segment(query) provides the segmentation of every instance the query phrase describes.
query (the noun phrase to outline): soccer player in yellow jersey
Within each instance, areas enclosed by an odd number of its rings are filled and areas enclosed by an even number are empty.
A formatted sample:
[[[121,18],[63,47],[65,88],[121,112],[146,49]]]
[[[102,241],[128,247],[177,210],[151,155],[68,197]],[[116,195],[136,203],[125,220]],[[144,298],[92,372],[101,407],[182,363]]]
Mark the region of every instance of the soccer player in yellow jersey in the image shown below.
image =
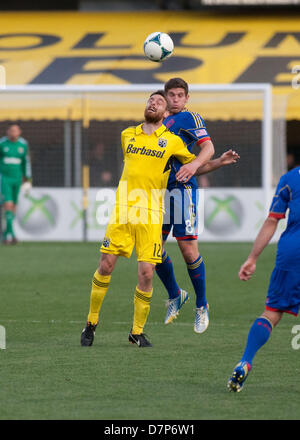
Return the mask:
[[[167,110],[167,102],[163,91],[157,91],[151,95],[147,102],[144,114],[145,122],[135,127],[130,127],[123,131],[121,138],[124,157],[124,167],[117,191],[116,198],[116,203],[107,228],[101,249],[101,256],[98,268],[93,277],[89,312],[86,325],[81,335],[81,346],[88,346],[92,345],[102,303],[109,286],[113,270],[119,256],[130,257],[135,245],[138,263],[138,282],[134,295],[134,310],[133,323],[129,336],[129,341],[141,347],[148,347],[152,346],[143,333],[149,312],[152,293],[152,279],[156,264],[161,262],[162,237],[163,197],[161,193],[166,187],[170,170],[170,158],[174,156],[183,163],[188,163],[197,159],[190,153],[181,139],[169,131],[162,123]]]

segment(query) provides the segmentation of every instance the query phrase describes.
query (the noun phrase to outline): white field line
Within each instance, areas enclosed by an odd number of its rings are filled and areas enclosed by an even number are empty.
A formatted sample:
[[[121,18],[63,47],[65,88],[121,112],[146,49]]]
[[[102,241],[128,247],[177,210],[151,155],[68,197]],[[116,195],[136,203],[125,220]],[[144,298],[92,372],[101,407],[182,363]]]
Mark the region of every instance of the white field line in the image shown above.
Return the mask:
[[[46,321],[38,320],[12,320],[10,319],[6,320],[0,319],[0,324],[8,323],[12,323],[35,324],[62,324],[64,323],[78,325],[80,324],[85,325],[85,320],[78,321],[74,320],[69,321],[57,320],[44,320]],[[170,327],[175,326],[187,326],[189,327],[195,323],[192,320],[190,323],[184,322],[179,322],[177,321],[167,325]],[[217,326],[236,327],[241,325],[236,323],[211,323],[212,326]],[[115,321],[110,324],[117,325],[130,325],[130,321]],[[166,326],[163,322],[148,322],[147,325],[151,326],[153,325]]]

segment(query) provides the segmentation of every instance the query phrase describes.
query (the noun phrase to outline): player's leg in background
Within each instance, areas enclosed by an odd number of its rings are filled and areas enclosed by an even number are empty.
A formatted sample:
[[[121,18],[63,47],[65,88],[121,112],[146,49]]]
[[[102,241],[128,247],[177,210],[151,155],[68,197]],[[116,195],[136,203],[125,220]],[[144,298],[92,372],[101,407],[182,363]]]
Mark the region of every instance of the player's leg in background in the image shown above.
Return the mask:
[[[265,310],[263,314],[258,318],[254,322],[250,328],[244,353],[241,359],[241,362],[247,362],[251,368],[252,367],[253,359],[257,352],[268,340],[271,334],[273,328],[278,324],[282,317],[283,312],[279,311],[273,311]]]
[[[155,269],[158,276],[162,282],[168,293],[169,300],[177,298],[180,293],[180,288],[176,280],[172,261],[170,257],[167,253],[164,247],[166,241],[164,239],[163,243],[162,262],[156,265]],[[163,238],[167,237],[165,233],[163,228]]]
[[[207,307],[206,295],[205,272],[205,267],[202,256],[199,253],[197,240],[198,236],[198,226],[199,214],[198,216],[199,198],[198,189],[191,185],[187,184],[182,188],[182,202],[177,203],[176,209],[181,212],[182,219],[180,223],[174,225],[174,234],[183,257],[186,264],[189,276],[193,285],[196,297],[196,308]]]
[[[16,208],[15,204],[11,201],[8,201],[3,204],[4,215],[5,221],[5,228],[3,232],[3,242],[6,244],[14,243],[15,241],[15,235],[13,225],[14,220],[15,216]]]
[[[1,175],[1,191],[3,202],[3,214],[5,221],[5,226],[3,232],[3,243],[8,244],[12,243],[13,239],[15,238],[14,233],[13,227],[13,223],[15,216],[15,211],[16,211],[15,207],[13,189],[13,182],[8,177]]]
[[[164,322],[166,324],[171,323],[178,315],[180,309],[188,299],[188,293],[184,290],[180,288],[176,280],[173,264],[169,255],[168,255],[164,246],[170,232],[174,226],[174,196],[171,196],[169,200],[165,201],[165,207],[166,211],[164,216],[164,220],[162,228],[163,247],[161,263],[157,264],[155,268],[158,276],[162,282],[168,294],[168,299],[166,303],[167,311]],[[175,197],[178,196],[178,191],[181,199],[181,192],[177,190]]]
[[[176,280],[172,261],[165,249],[164,246],[171,230],[172,230],[174,218],[174,202],[173,198],[167,202],[165,202],[165,207],[166,211],[164,215],[164,219],[162,229],[163,244],[162,259],[161,263],[157,264],[155,268],[156,272],[158,276],[162,282],[168,293],[169,300],[176,299],[180,294],[180,288]]]
[[[228,387],[230,391],[240,391],[243,387],[244,383],[252,368],[253,360],[259,349],[263,347],[269,339],[273,328],[278,325],[285,311],[292,314],[297,315],[299,311],[299,302],[294,300],[298,298],[299,286],[299,275],[297,272],[282,270],[276,267],[272,270],[266,302],[265,310],[260,317],[255,320],[249,331],[245,349],[240,361],[236,366],[228,382]]]
[[[13,204],[11,212],[12,212],[12,224],[11,228],[12,230],[11,234],[12,238],[11,242],[12,244],[16,244],[18,242],[16,238],[13,226],[13,224],[16,214],[17,207],[19,196],[21,186],[21,182],[20,181],[16,181],[11,184],[12,191],[12,196]]]
[[[206,298],[206,290],[205,267],[202,256],[199,253],[197,239],[185,240],[180,240],[178,237],[177,241],[182,254],[187,266],[187,270],[195,291],[196,299],[196,305],[194,327],[194,331],[197,333],[203,333],[207,328],[209,324],[209,319],[208,306]]]
[[[164,248],[165,242],[164,240],[163,242],[162,262],[155,266],[156,272],[166,289],[168,294],[168,299],[166,303],[167,311],[165,318],[164,323],[167,324],[171,323],[174,319],[176,319],[182,306],[186,303],[189,298],[188,293],[184,290],[180,288],[176,280],[174,270],[173,264],[171,259]],[[164,229],[163,231],[163,237],[164,235]]]
[[[196,307],[199,308],[207,305],[206,296],[205,271],[205,267],[202,256],[200,254],[198,248],[198,243],[196,239],[190,240],[182,240],[178,239],[177,242],[185,262],[187,266],[188,273],[194,288],[196,297]]]
[[[273,328],[278,324],[282,317],[283,313],[282,311],[275,311],[265,310],[261,316],[254,321],[249,331],[245,349],[241,359],[235,367],[231,376],[228,381],[227,386],[230,391],[239,392],[243,388],[245,380],[246,380],[252,368],[254,358],[258,351],[269,339]]]

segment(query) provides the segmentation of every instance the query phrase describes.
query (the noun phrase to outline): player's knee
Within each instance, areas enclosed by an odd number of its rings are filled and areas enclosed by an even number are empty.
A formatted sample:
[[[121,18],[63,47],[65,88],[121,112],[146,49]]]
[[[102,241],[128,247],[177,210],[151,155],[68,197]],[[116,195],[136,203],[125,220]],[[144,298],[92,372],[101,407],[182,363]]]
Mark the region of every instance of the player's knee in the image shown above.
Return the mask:
[[[107,255],[103,254],[100,260],[98,270],[101,275],[111,275],[111,272],[112,274],[114,268],[114,264],[112,260]]]
[[[153,275],[154,269],[155,271],[155,266],[153,265],[148,265],[141,268],[140,267],[139,274],[139,280],[144,284],[146,284],[152,281]]]
[[[15,208],[15,206],[13,202],[5,202],[3,205],[4,210],[6,211],[10,211],[14,212]]]
[[[279,323],[282,317],[283,313],[284,312],[278,311],[273,311],[265,310],[262,314],[261,316],[268,319],[268,321],[270,321],[274,328],[278,323]]]
[[[199,256],[199,252],[194,250],[195,249],[187,248],[186,249],[182,249],[182,254],[185,261],[185,262],[189,264],[194,262]]]

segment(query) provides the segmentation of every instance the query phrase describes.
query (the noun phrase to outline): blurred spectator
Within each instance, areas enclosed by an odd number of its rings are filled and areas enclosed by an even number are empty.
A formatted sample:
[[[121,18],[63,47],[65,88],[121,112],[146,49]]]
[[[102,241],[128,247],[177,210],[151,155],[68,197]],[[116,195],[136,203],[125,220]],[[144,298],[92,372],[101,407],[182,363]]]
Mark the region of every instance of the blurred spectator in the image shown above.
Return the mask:
[[[90,184],[92,187],[105,186],[115,186],[115,181],[113,168],[117,169],[116,168],[116,164],[112,164],[113,160],[109,152],[105,146],[102,142],[98,142],[92,149],[89,154],[90,176]]]
[[[292,169],[296,166],[296,161],[295,154],[291,152],[288,152],[287,157],[287,167],[288,171]]]

